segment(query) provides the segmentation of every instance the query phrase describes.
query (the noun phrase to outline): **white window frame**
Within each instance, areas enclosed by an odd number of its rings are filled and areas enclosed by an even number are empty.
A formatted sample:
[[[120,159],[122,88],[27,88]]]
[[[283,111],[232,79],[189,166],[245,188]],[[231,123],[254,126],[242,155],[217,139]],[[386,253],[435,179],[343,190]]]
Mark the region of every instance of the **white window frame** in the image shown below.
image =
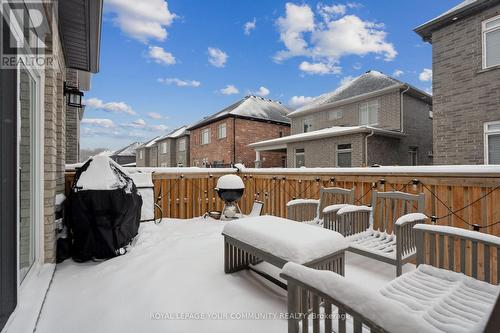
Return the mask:
[[[143,149],[139,150],[139,158],[141,161],[144,157],[143,156],[143,150],[141,150]]]
[[[378,118],[379,110],[379,103],[378,98],[374,100],[367,101],[359,104],[359,122],[360,126],[374,126],[378,125],[379,121],[379,116]],[[375,121],[373,122],[370,121],[370,108],[368,107],[373,104],[377,105],[376,106],[375,115]],[[364,112],[364,108],[366,108],[367,116],[367,124],[363,124],[362,121],[362,113]]]
[[[222,123],[217,126],[217,135],[218,139],[222,139],[227,137],[227,127],[226,123]]]
[[[303,124],[303,133],[308,133],[313,131],[314,130],[313,127],[314,118],[312,117],[308,117],[304,119]],[[306,123],[307,125],[308,130],[306,132]]]
[[[336,147],[336,167],[340,167],[338,161],[339,163],[339,154],[346,153],[350,153],[351,155],[351,168],[352,166],[352,143],[345,143],[341,144],[337,144]],[[345,149],[339,149],[339,146],[344,145],[346,145],[349,144],[351,148]]]
[[[497,25],[493,27],[486,29],[486,25],[491,22],[500,19],[500,15],[496,15],[498,16],[493,17],[482,22],[482,68],[485,69],[500,66],[500,63],[494,65],[488,66],[487,65],[486,60],[487,62],[486,47],[486,35],[491,32],[498,30],[500,30],[500,23]]]
[[[294,167],[297,168],[297,156],[299,155],[304,157],[304,167],[305,165],[305,149],[303,148],[296,148],[294,152]],[[297,150],[303,150],[303,151],[298,153]]]
[[[418,147],[416,146],[412,146],[408,147],[409,166],[415,166],[419,165],[418,160]],[[411,163],[413,162],[413,157],[414,159],[415,164]]]
[[[491,125],[500,125],[500,119],[499,121],[485,122],[484,125],[484,162],[485,164],[489,164],[489,160],[488,141],[488,137],[491,135],[499,135],[500,133],[500,129],[498,130],[490,130],[487,128]]]
[[[201,134],[201,139],[200,137],[201,145],[203,145],[210,144],[211,140],[211,133],[210,128],[204,128],[206,129],[202,129]],[[204,136],[206,132],[207,134],[207,140],[205,143]]]
[[[167,142],[162,142],[161,145],[162,154],[166,154],[167,152]]]
[[[187,139],[183,138],[179,140],[179,147],[178,145],[179,152],[183,152],[186,151],[186,140]]]

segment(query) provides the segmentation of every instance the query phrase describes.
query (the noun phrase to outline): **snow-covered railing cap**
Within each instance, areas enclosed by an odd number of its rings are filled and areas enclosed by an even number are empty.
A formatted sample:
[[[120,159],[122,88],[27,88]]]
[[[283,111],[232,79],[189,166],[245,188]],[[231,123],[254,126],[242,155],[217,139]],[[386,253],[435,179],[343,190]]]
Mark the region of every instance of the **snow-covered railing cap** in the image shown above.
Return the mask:
[[[337,211],[349,205],[347,204],[333,204],[335,205],[330,205],[325,207],[323,210],[323,212],[324,214],[332,212]]]
[[[286,203],[287,207],[300,204],[318,204],[319,202],[319,200],[315,199],[295,199],[288,202]]]
[[[428,218],[425,214],[419,213],[409,213],[411,214],[406,214],[398,218],[395,223],[396,225],[400,225],[413,222],[426,220]]]
[[[418,224],[414,226],[414,229],[443,234],[481,241],[496,246],[500,246],[500,237],[480,232],[454,227],[437,225],[425,224]]]
[[[340,215],[355,212],[371,212],[372,210],[372,208],[367,206],[362,205],[362,206],[351,205],[347,205],[341,209],[336,213]]]

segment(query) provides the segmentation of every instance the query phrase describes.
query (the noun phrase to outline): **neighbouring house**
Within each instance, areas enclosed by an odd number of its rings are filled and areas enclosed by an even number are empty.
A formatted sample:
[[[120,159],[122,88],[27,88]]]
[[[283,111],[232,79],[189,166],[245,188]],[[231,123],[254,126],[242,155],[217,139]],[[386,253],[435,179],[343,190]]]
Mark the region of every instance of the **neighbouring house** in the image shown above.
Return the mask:
[[[66,164],[71,164],[80,162],[80,124],[84,114],[85,106],[79,107],[67,104],[66,109]],[[70,68],[68,68],[66,72],[66,85],[75,88],[80,91],[89,91],[91,87],[91,73]]]
[[[160,136],[158,136],[140,145],[136,149],[136,167],[158,167],[158,147],[156,143]]]
[[[83,93],[78,89],[84,89],[90,73],[97,73],[99,68],[102,10],[103,1],[73,0],[47,1],[2,1],[2,20],[0,35],[2,36],[0,70],[0,179],[0,330],[5,329],[11,332],[33,332],[38,315],[55,268],[56,252],[56,209],[63,199],[65,184],[64,174],[67,158],[74,159],[73,145],[78,145],[68,136],[74,119],[81,117],[82,110],[78,109]]]
[[[291,136],[256,142],[248,145],[256,151],[256,161],[264,154],[270,152],[287,152],[287,167],[357,167],[375,165],[425,165],[432,164],[432,97],[419,89],[376,71],[369,71],[334,91],[321,95],[308,104],[287,115],[291,120]]]
[[[252,149],[247,146],[257,140],[266,140],[289,135],[290,129],[290,121],[287,117],[289,110],[279,102],[256,96],[247,96],[218,112],[201,120],[188,128],[190,132],[190,157],[192,166],[228,166],[237,163],[241,163],[248,166],[253,166],[255,162],[255,155]],[[261,167],[280,167],[286,164],[286,154],[282,152],[267,152],[262,154],[259,163]]]
[[[182,167],[189,166],[189,131],[187,131],[187,126],[182,126],[161,137],[156,141],[158,156],[158,166],[163,167]]]
[[[500,2],[496,0],[467,0],[439,16],[416,28],[415,32],[432,45],[433,68],[434,158],[434,164],[500,164]]]
[[[142,144],[138,142],[133,142],[133,143],[115,151],[110,154],[109,157],[117,163],[121,165],[127,165],[132,163],[136,163],[136,149]]]

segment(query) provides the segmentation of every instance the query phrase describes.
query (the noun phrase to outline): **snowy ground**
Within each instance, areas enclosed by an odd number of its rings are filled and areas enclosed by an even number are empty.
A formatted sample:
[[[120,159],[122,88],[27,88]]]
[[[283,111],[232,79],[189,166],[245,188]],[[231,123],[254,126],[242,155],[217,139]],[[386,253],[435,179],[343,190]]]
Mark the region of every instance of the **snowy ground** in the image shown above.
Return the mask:
[[[223,240],[221,233],[224,223],[193,218],[193,220],[165,220],[159,226],[149,222],[142,224],[138,238],[126,255],[104,262],[79,264],[70,260],[58,265],[41,314],[36,331],[41,333],[72,332],[191,332],[195,331],[214,332],[286,332],[287,324],[285,319],[270,319],[286,312],[286,293],[281,289],[269,283],[249,270],[227,275],[223,271]],[[395,267],[353,254],[347,254],[346,277],[357,283],[378,289],[395,277]],[[267,316],[268,320],[239,320],[242,314],[257,314]],[[218,319],[199,320],[195,318],[215,315]],[[404,271],[413,269],[412,265],[405,265]],[[274,268],[264,267],[268,272]],[[228,320],[220,320],[229,315]]]

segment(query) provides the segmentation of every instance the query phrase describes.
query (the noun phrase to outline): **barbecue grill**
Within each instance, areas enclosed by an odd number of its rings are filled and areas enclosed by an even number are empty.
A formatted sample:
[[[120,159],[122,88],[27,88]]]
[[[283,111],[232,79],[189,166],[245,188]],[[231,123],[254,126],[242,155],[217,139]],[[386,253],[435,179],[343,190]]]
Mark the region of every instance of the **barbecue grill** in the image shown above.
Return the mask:
[[[237,218],[239,213],[241,216],[241,210],[237,202],[242,196],[244,192],[245,186],[242,180],[239,176],[233,175],[224,175],[218,179],[216,190],[219,196],[224,202],[224,207],[221,216],[221,220],[225,220]]]

